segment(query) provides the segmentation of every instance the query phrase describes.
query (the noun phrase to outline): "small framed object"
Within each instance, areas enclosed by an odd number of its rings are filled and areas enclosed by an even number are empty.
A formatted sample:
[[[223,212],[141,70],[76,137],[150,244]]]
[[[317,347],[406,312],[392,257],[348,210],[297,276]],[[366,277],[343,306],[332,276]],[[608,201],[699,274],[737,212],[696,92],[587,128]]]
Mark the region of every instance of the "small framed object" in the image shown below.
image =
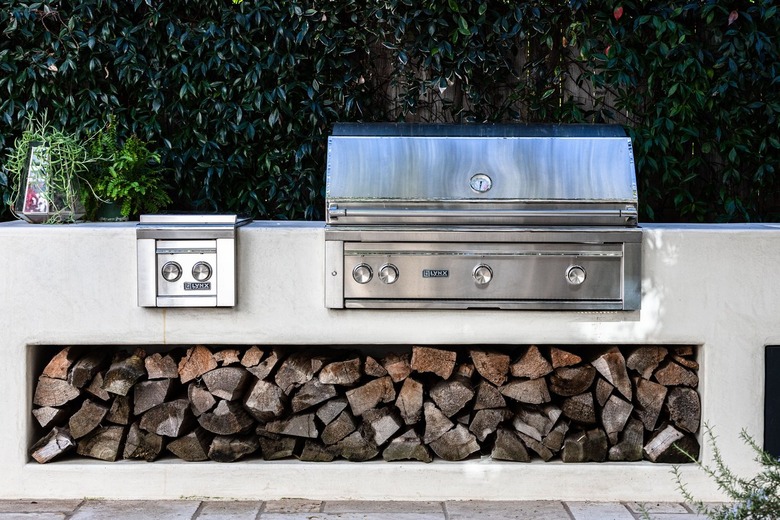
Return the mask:
[[[45,222],[49,217],[50,208],[47,183],[49,163],[49,148],[44,142],[34,141],[30,145],[25,169],[19,184],[20,190],[14,206],[14,212],[20,217],[30,222]]]

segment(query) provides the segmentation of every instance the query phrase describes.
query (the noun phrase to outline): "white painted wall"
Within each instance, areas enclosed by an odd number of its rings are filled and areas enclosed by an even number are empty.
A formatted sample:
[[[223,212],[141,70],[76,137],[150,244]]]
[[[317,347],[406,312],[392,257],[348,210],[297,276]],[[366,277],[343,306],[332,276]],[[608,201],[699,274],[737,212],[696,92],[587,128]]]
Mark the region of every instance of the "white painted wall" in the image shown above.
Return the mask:
[[[4,421],[0,433],[0,498],[147,498],[211,497],[255,499],[302,497],[317,499],[459,499],[680,500],[668,465],[645,463],[566,464],[536,462],[529,464],[482,461],[418,463],[302,463],[295,461],[219,463],[78,461],[38,465],[27,456],[33,420],[30,411],[36,345],[101,344],[183,345],[193,344],[447,344],[564,344],[591,345],[632,344],[700,344],[700,390],[703,402],[703,419],[715,428],[725,460],[739,473],[750,476],[757,468],[749,449],[737,438],[742,427],[762,442],[763,427],[764,345],[780,343],[780,283],[775,273],[780,252],[780,227],[768,225],[691,226],[645,226],[642,311],[631,313],[497,311],[438,311],[326,310],[323,303],[323,224],[257,222],[239,229],[239,292],[235,309],[153,309],[136,307],[135,224],[30,225],[18,222],[0,224],[0,352],[0,391]],[[722,498],[700,470],[689,464],[682,471],[694,494],[708,501]],[[703,462],[711,463],[711,449],[703,446]]]

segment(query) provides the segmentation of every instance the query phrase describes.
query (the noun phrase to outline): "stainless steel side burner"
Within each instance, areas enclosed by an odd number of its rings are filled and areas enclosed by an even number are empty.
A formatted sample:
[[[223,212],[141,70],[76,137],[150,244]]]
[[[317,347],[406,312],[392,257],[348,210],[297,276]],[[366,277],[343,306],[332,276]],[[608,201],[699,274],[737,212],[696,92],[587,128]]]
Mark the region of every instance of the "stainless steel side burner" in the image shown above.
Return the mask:
[[[137,230],[138,305],[142,307],[233,307],[236,302],[236,246],[237,228],[250,220],[233,215],[181,215],[142,215]]]

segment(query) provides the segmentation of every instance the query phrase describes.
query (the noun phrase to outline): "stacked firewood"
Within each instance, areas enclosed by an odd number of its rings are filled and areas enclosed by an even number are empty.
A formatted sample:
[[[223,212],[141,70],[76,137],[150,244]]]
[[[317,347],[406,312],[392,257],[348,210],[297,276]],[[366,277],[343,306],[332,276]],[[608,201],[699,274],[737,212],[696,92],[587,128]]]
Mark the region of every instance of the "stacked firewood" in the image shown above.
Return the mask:
[[[42,464],[68,452],[108,461],[124,458],[151,461],[168,454],[186,460],[227,462],[253,456],[270,460],[293,457],[306,461],[365,461],[380,457],[387,461],[412,460],[431,462],[435,457],[452,461],[481,456],[508,461],[550,460],[556,458],[565,462],[618,461],[688,462],[700,450],[695,435],[699,428],[701,408],[694,348],[689,346],[593,347],[405,347],[376,357],[357,350],[321,348],[211,348],[201,345],[150,354],[139,348],[129,352],[108,348],[63,348],[51,357],[36,382],[32,412],[40,427],[40,437],[30,450],[32,457]]]

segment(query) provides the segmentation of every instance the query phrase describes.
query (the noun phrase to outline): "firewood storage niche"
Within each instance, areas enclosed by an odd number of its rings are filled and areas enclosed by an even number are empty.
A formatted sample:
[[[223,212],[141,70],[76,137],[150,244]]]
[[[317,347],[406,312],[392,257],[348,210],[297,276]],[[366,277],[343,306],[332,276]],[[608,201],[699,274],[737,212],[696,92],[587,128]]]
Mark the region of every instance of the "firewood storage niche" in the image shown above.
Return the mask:
[[[30,458],[39,463],[60,463],[84,457],[110,461],[171,458],[193,461],[229,462],[254,459],[323,462],[341,459],[352,461],[465,461],[477,459],[524,462],[533,460],[575,462],[643,461],[647,463],[683,463],[691,461],[674,446],[698,458],[701,402],[698,390],[698,347],[691,345],[412,345],[348,346],[184,345],[172,347],[62,346],[31,346],[32,385]]]

